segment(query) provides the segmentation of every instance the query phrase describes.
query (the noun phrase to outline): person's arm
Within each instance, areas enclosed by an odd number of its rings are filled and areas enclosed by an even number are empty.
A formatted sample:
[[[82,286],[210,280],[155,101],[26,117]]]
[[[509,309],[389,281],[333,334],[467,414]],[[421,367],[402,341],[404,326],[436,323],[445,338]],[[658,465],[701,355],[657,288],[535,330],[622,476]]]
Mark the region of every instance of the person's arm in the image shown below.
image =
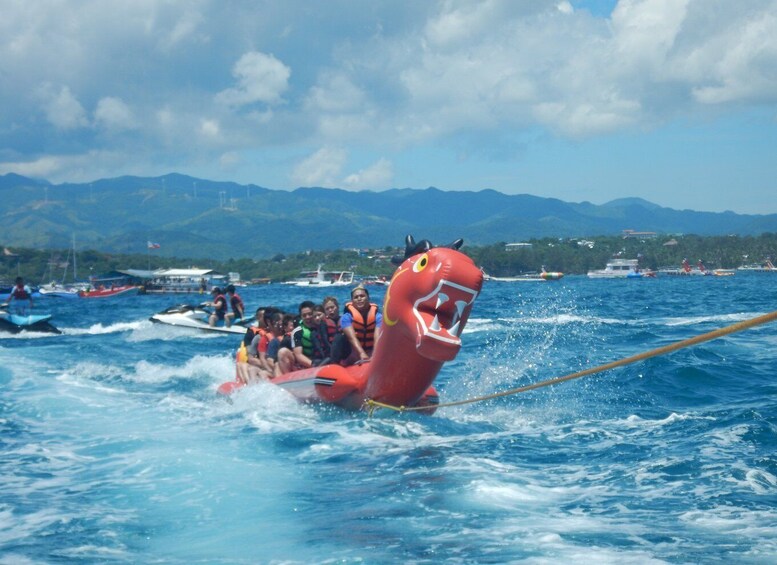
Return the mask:
[[[256,334],[252,340],[248,348],[248,352],[247,363],[254,366],[262,368],[262,364],[260,358],[259,359],[258,345],[262,337],[261,334]]]
[[[352,326],[349,326],[345,328],[344,327],[343,332],[346,337],[351,345],[352,350],[357,352],[361,360],[369,359],[369,357],[364,350],[361,343],[356,335],[355,331]]]
[[[304,354],[302,344],[302,329],[298,327],[294,331],[291,336],[292,348],[296,363],[300,366],[304,368],[312,367],[312,360]]]

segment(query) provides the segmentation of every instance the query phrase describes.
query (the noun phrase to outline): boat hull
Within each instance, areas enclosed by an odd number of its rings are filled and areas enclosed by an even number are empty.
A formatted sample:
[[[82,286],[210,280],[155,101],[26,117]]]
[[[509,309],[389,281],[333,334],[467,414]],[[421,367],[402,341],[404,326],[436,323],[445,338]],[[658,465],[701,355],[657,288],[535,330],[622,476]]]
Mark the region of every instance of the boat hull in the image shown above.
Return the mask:
[[[191,305],[179,305],[181,306],[172,307],[162,312],[153,315],[149,318],[152,322],[171,326],[189,328],[209,332],[244,335],[246,331],[246,326],[238,324],[234,324],[228,327],[221,322],[221,325],[210,326],[208,322],[209,313],[200,307]]]
[[[79,297],[86,298],[105,298],[123,295],[136,294],[138,293],[138,287],[133,285],[128,285],[119,287],[100,289],[94,289],[86,291],[81,291],[78,293]]]

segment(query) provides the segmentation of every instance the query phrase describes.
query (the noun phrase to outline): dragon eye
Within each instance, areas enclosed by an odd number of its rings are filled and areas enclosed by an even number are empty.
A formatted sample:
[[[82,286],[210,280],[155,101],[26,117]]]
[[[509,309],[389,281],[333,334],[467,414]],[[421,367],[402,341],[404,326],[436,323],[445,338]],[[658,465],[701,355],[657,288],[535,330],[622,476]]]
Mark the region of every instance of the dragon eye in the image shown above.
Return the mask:
[[[424,254],[419,260],[414,263],[413,268],[414,272],[420,272],[424,270],[428,264],[429,260],[427,254]]]

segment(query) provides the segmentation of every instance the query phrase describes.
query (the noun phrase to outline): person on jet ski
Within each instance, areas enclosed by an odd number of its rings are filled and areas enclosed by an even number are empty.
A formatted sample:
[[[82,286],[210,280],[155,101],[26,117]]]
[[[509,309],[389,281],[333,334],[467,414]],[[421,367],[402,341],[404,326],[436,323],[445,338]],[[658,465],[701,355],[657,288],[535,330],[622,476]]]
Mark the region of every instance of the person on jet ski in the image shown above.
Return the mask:
[[[229,327],[231,320],[224,320],[227,312],[227,301],[220,288],[221,287],[215,287],[210,291],[214,298],[210,304],[213,308],[213,311],[209,317],[209,326],[213,327],[216,326],[217,322],[222,321],[226,322],[225,326]]]
[[[226,313],[225,317],[226,325],[229,326],[234,322],[239,322],[243,320],[245,309],[244,304],[242,299],[236,291],[235,286],[230,283],[226,288],[226,293],[229,298],[229,302],[232,310],[232,312]]]
[[[9,304],[9,311],[14,314],[19,315],[27,315],[33,306],[32,296],[32,292],[29,286],[26,285],[22,277],[17,277],[15,280],[15,284],[10,293],[7,300]]]

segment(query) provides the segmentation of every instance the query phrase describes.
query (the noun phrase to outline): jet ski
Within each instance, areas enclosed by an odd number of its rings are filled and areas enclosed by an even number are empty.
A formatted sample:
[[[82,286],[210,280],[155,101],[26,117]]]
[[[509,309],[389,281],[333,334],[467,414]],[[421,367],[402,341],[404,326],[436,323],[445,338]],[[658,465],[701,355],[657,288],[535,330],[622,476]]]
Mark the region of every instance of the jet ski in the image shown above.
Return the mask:
[[[229,327],[225,326],[223,321],[219,321],[216,326],[209,326],[209,319],[210,313],[203,305],[182,304],[173,306],[153,315],[149,318],[151,322],[170,325],[180,327],[185,327],[214,332],[237,334],[245,334],[247,326],[250,325],[251,319],[243,320],[239,320],[235,322]]]
[[[62,332],[50,322],[51,314],[39,315],[35,314],[21,315],[10,313],[5,310],[0,310],[0,330],[9,332],[15,334],[24,331],[42,332],[59,334]]]

